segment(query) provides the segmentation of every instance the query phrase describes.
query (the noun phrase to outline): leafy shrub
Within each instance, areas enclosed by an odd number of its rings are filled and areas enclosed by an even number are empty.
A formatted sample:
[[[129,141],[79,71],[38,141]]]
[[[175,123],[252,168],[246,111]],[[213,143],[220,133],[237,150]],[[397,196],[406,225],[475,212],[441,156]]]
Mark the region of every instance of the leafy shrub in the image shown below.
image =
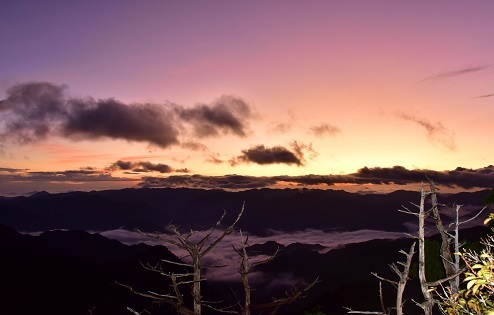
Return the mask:
[[[494,236],[490,235],[481,243],[486,247],[481,251],[466,250],[462,253],[455,253],[462,257],[466,267],[463,277],[463,282],[465,286],[459,293],[454,295],[450,294],[446,291],[441,295],[442,301],[440,307],[444,314],[452,315],[475,314],[483,314],[494,315]]]

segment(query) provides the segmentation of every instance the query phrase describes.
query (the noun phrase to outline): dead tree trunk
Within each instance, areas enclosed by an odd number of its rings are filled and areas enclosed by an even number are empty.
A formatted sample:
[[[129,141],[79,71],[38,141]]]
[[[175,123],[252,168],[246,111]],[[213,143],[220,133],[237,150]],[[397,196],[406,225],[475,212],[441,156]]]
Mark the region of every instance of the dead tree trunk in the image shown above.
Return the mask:
[[[421,188],[421,194],[420,205],[414,205],[420,210],[417,214],[405,208],[408,211],[401,211],[407,213],[417,215],[419,223],[418,229],[419,249],[419,278],[421,290],[425,300],[421,303],[417,303],[424,311],[425,315],[430,315],[436,302],[433,293],[435,287],[447,281],[451,291],[455,290],[458,291],[458,279],[460,272],[459,268],[453,260],[451,250],[451,243],[454,238],[455,242],[455,248],[459,248],[458,239],[458,229],[455,233],[455,237],[451,235],[443,224],[440,216],[435,185],[432,180],[429,180],[430,191],[426,191],[423,184]],[[436,227],[442,238],[440,254],[446,274],[445,278],[432,282],[428,282],[425,271],[426,267],[425,246],[425,220],[431,215],[435,222]],[[430,209],[426,210],[426,199],[430,196],[432,205]]]
[[[460,225],[464,224],[477,218],[487,207],[485,206],[474,216],[464,221],[459,221],[459,211],[462,205],[455,204],[454,207],[455,214],[454,231],[455,231],[453,236],[454,240],[454,247],[455,253],[459,253],[461,246],[459,240],[459,229]],[[459,293],[459,281],[460,283],[459,274],[461,273],[460,264],[460,255],[455,255],[454,264],[455,275],[454,280],[456,291],[451,290],[451,294],[455,294]]]
[[[431,213],[432,209],[426,211],[425,208],[426,199],[430,194],[430,192],[426,191],[423,184],[420,191],[420,203],[419,205],[411,203],[418,208],[418,213],[411,211],[408,208],[402,207],[406,210],[399,210],[405,213],[414,215],[418,217],[418,236],[419,250],[418,248],[419,260],[418,268],[419,280],[421,289],[424,300],[421,304],[416,302],[416,304],[423,309],[425,315],[431,315],[435,302],[434,298],[431,291],[429,289],[429,284],[427,281],[425,269],[426,265],[425,246],[425,222],[427,217]]]
[[[399,262],[403,267],[402,271],[398,270],[400,269],[394,264],[391,265],[392,270],[398,275],[400,279],[397,285],[397,296],[396,303],[397,315],[403,315],[403,297],[405,288],[408,280],[410,268],[413,256],[415,252],[415,243],[413,243],[408,253],[403,251],[399,251],[406,256],[406,260],[404,264]]]
[[[396,309],[397,315],[403,315],[403,306],[404,302],[403,297],[405,288],[408,281],[409,277],[410,268],[415,251],[415,241],[409,249],[408,253],[402,250],[399,252],[406,256],[405,262],[397,262],[398,264],[403,266],[403,270],[400,270],[396,264],[392,263],[390,266],[391,270],[399,276],[399,281],[394,281],[380,276],[375,273],[372,274],[379,279],[390,283],[397,288]],[[389,315],[389,310],[384,306],[383,300],[381,282],[379,284],[379,292],[381,303],[382,311],[356,311],[349,309],[348,313],[355,314],[376,314]]]
[[[193,286],[192,290],[193,304],[193,308],[194,314],[201,314],[201,304],[202,300],[201,287],[201,280],[202,282],[201,275],[201,266],[199,253],[195,252],[193,254],[193,262],[192,264],[194,273],[193,278]]]
[[[429,193],[425,191],[424,187],[422,185],[421,190],[421,195],[418,218],[419,218],[418,236],[419,240],[419,279],[422,293],[424,297],[424,301],[420,305],[424,311],[424,315],[432,315],[433,307],[435,303],[432,293],[429,289],[426,277],[425,270],[425,229],[425,220],[429,212],[425,210],[425,201]]]
[[[272,315],[276,314],[280,307],[286,304],[289,304],[300,298],[304,297],[306,292],[318,282],[318,278],[309,284],[300,284],[293,286],[290,292],[287,291],[285,297],[273,300],[272,302],[264,304],[252,304],[251,299],[251,288],[249,279],[249,275],[254,271],[257,266],[264,264],[274,259],[280,249],[277,249],[275,253],[266,259],[252,261],[252,259],[257,257],[249,255],[247,248],[248,246],[248,236],[244,239],[242,234],[240,231],[241,240],[241,244],[240,248],[233,248],[240,257],[240,263],[238,272],[241,276],[242,283],[244,288],[244,296],[245,298],[243,310],[243,315],[251,315],[251,311],[257,309],[272,309],[268,314]]]
[[[432,203],[432,216],[435,222],[437,230],[439,231],[441,238],[440,255],[445,272],[447,278],[453,277],[449,281],[449,285],[453,293],[457,293],[459,289],[457,282],[458,277],[455,277],[459,270],[456,270],[451,249],[451,244],[453,240],[447,229],[443,224],[439,211],[439,205],[437,201],[436,189],[435,185],[433,181],[429,179],[429,183],[431,199]]]
[[[266,263],[274,258],[278,251],[278,249],[270,258],[256,262],[250,262],[251,258],[247,252],[248,242],[248,236],[244,239],[242,234],[240,231],[241,243],[241,247],[238,249],[234,247],[234,249],[240,257],[240,264],[238,272],[241,276],[241,278],[244,290],[244,299],[243,315],[251,315],[251,288],[248,275],[253,272],[255,267],[263,263]]]
[[[456,203],[454,207],[455,213],[455,230],[454,239],[455,253],[460,253],[459,252],[460,250],[459,237],[459,224],[460,226],[459,217],[459,212],[461,205],[456,205]],[[457,254],[455,256],[454,263],[455,273],[460,273],[460,256]],[[459,275],[454,279],[455,283],[455,287],[457,291],[452,292],[457,295],[459,289],[460,283],[460,279]]]
[[[449,226],[454,225],[454,234],[451,234],[448,230],[448,228],[443,225],[439,211],[439,204],[437,201],[437,190],[434,182],[429,179],[430,192],[431,196],[433,217],[435,221],[437,229],[441,236],[442,241],[440,250],[440,254],[446,275],[445,279],[448,279],[450,291],[453,295],[459,293],[459,282],[460,284],[459,276],[461,272],[460,267],[460,258],[458,255],[454,255],[452,251],[453,246],[454,253],[458,253],[460,249],[459,234],[459,226],[476,218],[481,214],[486,207],[482,208],[476,215],[464,221],[459,222],[459,211],[462,205],[454,205],[453,210],[455,213],[455,221]]]

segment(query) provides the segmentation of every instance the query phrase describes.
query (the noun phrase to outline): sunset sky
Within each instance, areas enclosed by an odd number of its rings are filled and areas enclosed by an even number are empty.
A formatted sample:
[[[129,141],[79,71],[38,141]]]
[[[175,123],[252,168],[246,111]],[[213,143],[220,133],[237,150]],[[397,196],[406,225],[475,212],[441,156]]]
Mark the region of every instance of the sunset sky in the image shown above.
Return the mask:
[[[111,189],[129,187],[190,187],[236,189],[271,187],[305,187],[376,191],[384,187],[389,190],[413,187],[428,175],[441,184],[462,189],[494,187],[494,146],[492,141],[494,110],[494,2],[490,1],[222,1],[107,1],[4,1],[0,13],[0,195],[9,196],[44,190],[51,192]]]

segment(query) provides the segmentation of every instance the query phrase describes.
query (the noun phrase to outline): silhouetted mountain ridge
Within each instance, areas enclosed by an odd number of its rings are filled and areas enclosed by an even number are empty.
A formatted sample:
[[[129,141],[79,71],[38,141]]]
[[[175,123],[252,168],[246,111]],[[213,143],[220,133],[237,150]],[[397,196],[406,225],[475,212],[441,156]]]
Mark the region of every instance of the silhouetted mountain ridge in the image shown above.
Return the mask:
[[[179,261],[168,249],[162,246],[148,246],[143,244],[128,246],[102,236],[81,231],[52,231],[43,233],[39,236],[23,235],[4,225],[0,225],[0,251],[2,255],[0,262],[0,277],[2,281],[0,288],[0,296],[2,296],[2,314],[86,314],[94,308],[94,314],[127,314],[126,306],[154,309],[149,300],[143,299],[116,285],[116,281],[132,285],[137,288],[162,290],[163,280],[142,268],[140,262],[156,263],[163,259]],[[171,310],[167,314],[173,314]]]
[[[171,222],[184,228],[203,229],[215,224],[224,209],[228,211],[224,222],[231,222],[245,201],[246,209],[239,226],[252,234],[263,235],[271,230],[290,231],[309,229],[336,229],[351,230],[370,229],[394,231],[406,231],[404,224],[411,220],[410,216],[397,213],[397,209],[412,202],[418,202],[419,196],[418,192],[398,191],[387,194],[360,194],[331,190],[286,189],[282,190],[266,189],[256,189],[238,192],[231,192],[220,190],[182,189],[163,188],[165,189],[131,189],[53,194],[40,193],[29,197],[8,198],[0,201],[0,222],[21,231],[43,231],[55,229],[75,229],[99,231],[115,229],[123,227],[131,230],[135,228],[151,232],[162,231]],[[477,192],[456,194],[440,197],[443,203],[455,202],[466,205],[471,204],[480,206],[484,197],[488,194],[489,190]]]

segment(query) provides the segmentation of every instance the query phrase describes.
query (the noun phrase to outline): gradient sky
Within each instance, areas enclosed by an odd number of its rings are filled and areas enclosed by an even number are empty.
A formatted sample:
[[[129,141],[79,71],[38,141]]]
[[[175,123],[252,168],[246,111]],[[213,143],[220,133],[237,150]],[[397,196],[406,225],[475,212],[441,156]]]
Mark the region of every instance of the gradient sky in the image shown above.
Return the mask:
[[[407,187],[420,181],[426,173],[441,184],[465,189],[494,187],[493,147],[492,142],[494,107],[494,42],[492,38],[494,1],[420,1],[408,2],[386,1],[60,1],[15,1],[3,2],[0,12],[0,114],[0,194],[6,196],[43,190],[58,191],[137,187],[159,187],[244,188],[297,186],[375,191],[383,182],[390,189]]]

